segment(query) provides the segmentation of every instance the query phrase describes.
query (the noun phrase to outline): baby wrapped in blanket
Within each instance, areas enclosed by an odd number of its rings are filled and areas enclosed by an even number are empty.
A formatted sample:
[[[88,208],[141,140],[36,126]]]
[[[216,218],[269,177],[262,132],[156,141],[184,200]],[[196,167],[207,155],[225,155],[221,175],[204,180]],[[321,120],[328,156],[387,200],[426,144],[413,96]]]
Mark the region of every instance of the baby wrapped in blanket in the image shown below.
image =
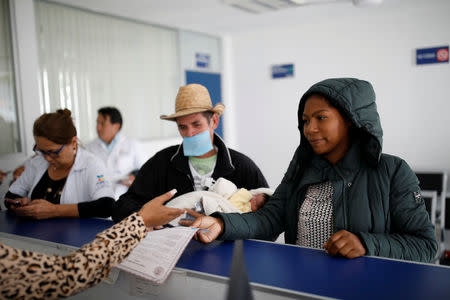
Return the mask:
[[[175,198],[165,205],[169,207],[182,208],[191,208],[206,215],[209,215],[215,212],[234,213],[244,213],[257,210],[262,207],[273,193],[273,190],[266,188],[261,188],[249,190],[242,188],[238,189],[234,183],[224,178],[218,178],[216,182],[210,187],[208,191],[195,191],[187,193]],[[178,226],[178,218],[169,223],[175,226]]]

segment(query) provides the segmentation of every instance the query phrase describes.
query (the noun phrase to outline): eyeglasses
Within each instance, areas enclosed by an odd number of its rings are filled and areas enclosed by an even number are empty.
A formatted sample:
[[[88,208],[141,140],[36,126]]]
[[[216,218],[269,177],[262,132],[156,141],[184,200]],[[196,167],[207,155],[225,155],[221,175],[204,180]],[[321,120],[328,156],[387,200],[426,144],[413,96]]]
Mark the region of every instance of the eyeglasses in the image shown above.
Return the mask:
[[[52,158],[56,158],[58,157],[60,152],[62,151],[65,146],[66,145],[62,145],[62,146],[59,150],[55,151],[46,151],[38,149],[36,145],[34,145],[33,150],[36,153],[43,156],[50,156]]]

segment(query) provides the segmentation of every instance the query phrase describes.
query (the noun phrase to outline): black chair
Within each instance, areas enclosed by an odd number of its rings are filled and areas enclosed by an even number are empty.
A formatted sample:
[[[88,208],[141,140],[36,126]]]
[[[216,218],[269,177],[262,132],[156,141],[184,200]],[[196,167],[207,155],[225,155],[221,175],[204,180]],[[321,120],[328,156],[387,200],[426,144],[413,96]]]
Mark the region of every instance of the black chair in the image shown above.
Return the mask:
[[[444,238],[445,242],[443,246],[444,250],[441,256],[439,264],[444,265],[449,265],[450,267],[450,193],[447,193],[447,195],[445,199],[446,204],[445,219],[445,227],[443,231]]]
[[[447,193],[447,195],[445,199],[445,209],[446,207],[445,214],[445,220],[444,222],[445,226],[445,230],[450,230],[450,193]]]
[[[447,172],[417,172],[415,173],[419,180],[419,185],[422,190],[432,191],[436,191],[438,195],[437,204],[437,211],[438,217],[436,221],[439,221],[439,227],[443,229],[446,227],[445,224],[446,223],[445,212],[446,203],[445,199],[447,192]]]
[[[444,249],[446,250],[450,250],[450,193],[447,193],[447,197],[445,198],[446,206],[445,217],[444,215],[445,221],[445,226],[443,229],[443,240],[445,241],[444,245]],[[450,261],[450,255],[449,258],[449,263]]]
[[[447,172],[436,172],[438,171],[430,172],[416,171],[415,173],[419,180],[419,186],[422,191],[436,191],[437,195],[437,201],[435,218],[434,225],[435,223],[436,234],[438,242],[438,249],[437,258],[441,257],[444,252],[446,248],[446,241],[449,237],[445,235],[447,235],[445,231],[446,227],[450,225],[450,219],[447,215],[450,213],[445,210],[447,206],[450,211],[450,206],[446,205],[447,185]]]

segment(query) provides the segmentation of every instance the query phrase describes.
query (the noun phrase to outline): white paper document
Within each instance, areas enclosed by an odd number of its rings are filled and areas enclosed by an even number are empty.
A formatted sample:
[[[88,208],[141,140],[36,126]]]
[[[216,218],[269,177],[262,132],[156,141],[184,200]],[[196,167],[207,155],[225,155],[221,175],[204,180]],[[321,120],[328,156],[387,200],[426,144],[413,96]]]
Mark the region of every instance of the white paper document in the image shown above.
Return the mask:
[[[195,233],[199,229],[186,227],[173,227],[149,232],[147,235],[122,263],[116,266],[119,269],[135,274],[135,275],[159,284],[162,284],[166,279],[176,264],[180,256]]]

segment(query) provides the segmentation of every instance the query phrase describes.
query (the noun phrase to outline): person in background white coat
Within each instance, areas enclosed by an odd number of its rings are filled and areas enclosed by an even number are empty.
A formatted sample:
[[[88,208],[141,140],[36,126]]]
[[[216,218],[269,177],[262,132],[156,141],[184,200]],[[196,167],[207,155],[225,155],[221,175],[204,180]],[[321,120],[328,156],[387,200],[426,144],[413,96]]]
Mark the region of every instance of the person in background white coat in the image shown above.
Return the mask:
[[[123,135],[120,131],[122,127],[123,120],[120,112],[116,107],[103,107],[98,110],[97,124],[96,128],[97,130],[98,138],[87,145],[86,148],[105,163],[112,181],[116,199],[128,190],[128,188],[134,180],[138,170],[145,161],[139,144],[134,140],[130,139]]]
[[[77,132],[72,120],[70,110],[64,109],[56,112],[43,114],[34,122],[33,131],[35,142],[34,150],[37,155],[29,161],[24,172],[10,187],[5,197],[5,206],[16,214],[20,216],[42,219],[58,217],[110,217],[114,202],[114,192],[105,172],[106,168],[103,163],[90,153],[77,145]]]

